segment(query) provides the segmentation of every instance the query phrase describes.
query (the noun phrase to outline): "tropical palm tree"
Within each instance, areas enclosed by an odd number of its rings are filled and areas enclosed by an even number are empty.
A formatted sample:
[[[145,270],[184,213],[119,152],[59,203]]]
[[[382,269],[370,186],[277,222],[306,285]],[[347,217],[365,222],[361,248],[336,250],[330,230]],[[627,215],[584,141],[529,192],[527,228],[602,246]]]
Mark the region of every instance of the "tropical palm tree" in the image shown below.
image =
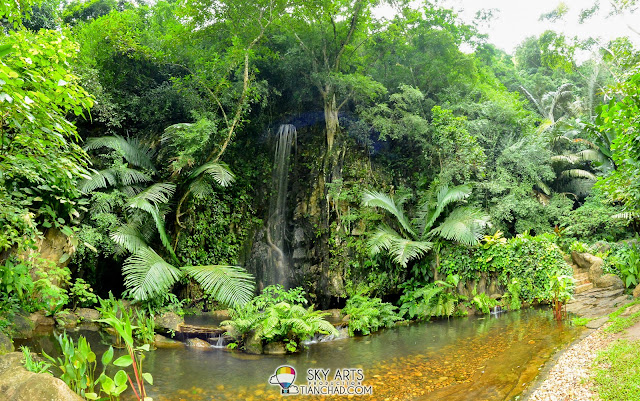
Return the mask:
[[[127,164],[96,171],[86,180],[80,184],[84,192],[92,192],[102,188],[116,187],[128,196],[124,204],[125,222],[111,233],[110,238],[123,250],[131,255],[124,261],[123,272],[128,293],[136,300],[147,300],[166,294],[176,282],[186,276],[199,283],[205,293],[223,303],[233,306],[244,304],[251,298],[254,290],[253,277],[240,267],[221,265],[197,266],[181,266],[165,229],[165,216],[169,210],[168,205],[174,194],[176,186],[172,183],[156,183],[146,187],[142,186],[152,180],[150,174],[157,172],[151,160],[152,152],[137,141],[115,136],[89,140],[85,146],[86,151],[106,147],[120,154]],[[209,183],[204,177],[211,177],[213,181],[222,186],[226,186],[233,182],[234,176],[227,166],[222,163],[211,162],[196,169],[190,176],[191,191],[197,195],[205,194],[212,189],[205,187]],[[154,239],[158,237],[171,264],[149,245]],[[144,172],[128,166],[144,168]]]
[[[410,220],[403,209],[406,197],[395,198],[379,192],[371,191],[365,191],[363,198],[363,205],[380,208],[384,210],[394,217],[394,227],[384,223],[379,225],[371,235],[368,241],[368,246],[372,256],[384,252],[389,254],[395,262],[404,267],[411,261],[423,257],[434,247],[434,240],[440,239],[451,240],[468,245],[477,244],[482,237],[484,229],[488,224],[489,216],[476,207],[464,206],[448,207],[469,197],[472,191],[470,185],[462,185],[451,188],[444,186],[430,190],[419,204],[415,218]]]

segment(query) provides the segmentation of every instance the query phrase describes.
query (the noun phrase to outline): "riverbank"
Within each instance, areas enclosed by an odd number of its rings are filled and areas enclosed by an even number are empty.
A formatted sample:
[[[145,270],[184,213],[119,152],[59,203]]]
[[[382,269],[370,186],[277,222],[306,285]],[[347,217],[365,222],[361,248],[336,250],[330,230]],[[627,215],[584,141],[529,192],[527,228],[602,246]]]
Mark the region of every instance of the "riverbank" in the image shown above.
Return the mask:
[[[634,355],[629,361],[629,355],[621,355],[614,351],[621,345],[640,341],[640,304],[635,303],[624,306],[611,315],[607,322],[564,351],[553,366],[547,371],[544,379],[536,388],[526,400],[531,401],[562,401],[569,400],[576,401],[599,400],[599,395],[604,393],[614,387],[617,394],[621,394],[625,387],[624,382],[629,380],[626,370],[633,369],[637,361],[633,361]],[[620,398],[606,398],[624,400],[624,396]]]

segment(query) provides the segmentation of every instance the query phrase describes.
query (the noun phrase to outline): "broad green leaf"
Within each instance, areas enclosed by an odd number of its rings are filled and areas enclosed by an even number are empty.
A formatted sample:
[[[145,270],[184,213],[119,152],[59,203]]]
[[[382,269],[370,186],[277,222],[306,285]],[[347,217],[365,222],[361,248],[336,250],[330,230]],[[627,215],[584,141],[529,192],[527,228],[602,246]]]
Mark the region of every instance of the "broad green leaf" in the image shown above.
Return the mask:
[[[145,381],[152,385],[153,385],[153,378],[151,374],[149,373],[142,373],[142,377],[143,377]]]
[[[114,361],[113,364],[116,366],[123,367],[127,367],[131,365],[132,365],[132,360],[130,356],[128,355],[123,355]]]
[[[101,359],[103,366],[106,366],[112,361],[114,353],[114,350],[112,346],[110,346],[108,350],[104,352]]]

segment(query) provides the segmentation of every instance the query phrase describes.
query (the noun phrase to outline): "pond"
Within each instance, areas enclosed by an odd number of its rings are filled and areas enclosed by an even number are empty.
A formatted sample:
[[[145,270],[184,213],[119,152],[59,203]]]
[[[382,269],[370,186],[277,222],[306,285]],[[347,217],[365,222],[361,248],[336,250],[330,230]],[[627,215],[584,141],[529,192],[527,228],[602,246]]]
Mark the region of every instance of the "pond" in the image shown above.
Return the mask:
[[[336,369],[348,368],[361,369],[364,376],[362,386],[371,386],[372,395],[354,397],[363,400],[511,400],[518,396],[538,374],[541,367],[554,352],[576,339],[582,329],[554,321],[550,310],[531,309],[494,316],[462,318],[415,324],[383,330],[373,335],[312,344],[300,354],[281,356],[254,356],[222,349],[159,349],[148,353],[145,362],[145,370],[153,374],[155,386],[150,386],[149,394],[155,401],[182,400],[257,400],[280,398],[280,388],[267,382],[281,364],[293,367],[297,373],[295,384],[301,386],[307,385],[307,369],[330,369],[330,380],[334,377]],[[37,351],[55,352],[53,336],[49,334],[31,339],[27,343]],[[83,332],[99,356],[105,347],[98,332]],[[346,399],[346,396],[305,396],[304,399]]]

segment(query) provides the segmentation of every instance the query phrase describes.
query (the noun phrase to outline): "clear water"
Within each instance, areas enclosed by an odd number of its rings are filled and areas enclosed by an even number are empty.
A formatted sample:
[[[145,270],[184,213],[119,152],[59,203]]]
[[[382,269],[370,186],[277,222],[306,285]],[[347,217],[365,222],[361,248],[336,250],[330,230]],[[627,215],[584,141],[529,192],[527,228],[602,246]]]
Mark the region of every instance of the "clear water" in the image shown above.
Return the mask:
[[[373,396],[362,396],[355,399],[368,400],[509,400],[518,396],[537,375],[540,368],[555,351],[573,341],[582,329],[555,322],[550,311],[533,309],[482,318],[452,319],[393,328],[368,336],[314,344],[300,354],[281,356],[253,356],[221,349],[160,349],[148,353],[144,368],[153,374],[155,386],[149,386],[149,394],[155,401],[174,400],[257,400],[281,398],[278,387],[268,384],[268,380],[278,366],[285,364],[295,367],[298,373],[296,384],[306,384],[306,369],[311,368],[331,369],[332,375],[336,368],[362,368],[365,376],[364,384],[373,386]],[[48,352],[55,352],[54,341],[51,335],[44,335],[30,340],[30,345],[37,350],[44,349]],[[98,355],[106,348],[97,332],[82,332],[89,338]],[[346,398],[346,397],[315,397],[325,400]],[[305,395],[304,400],[315,398]]]

